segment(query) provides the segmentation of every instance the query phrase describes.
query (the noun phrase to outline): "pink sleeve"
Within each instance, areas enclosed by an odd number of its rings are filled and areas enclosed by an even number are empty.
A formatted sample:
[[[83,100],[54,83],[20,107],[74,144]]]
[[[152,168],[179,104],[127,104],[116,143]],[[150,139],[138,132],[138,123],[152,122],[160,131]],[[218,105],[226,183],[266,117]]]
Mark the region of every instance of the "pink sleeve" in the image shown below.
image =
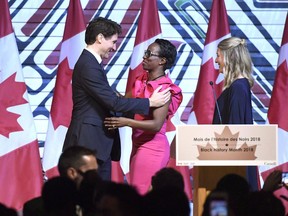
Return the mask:
[[[160,82],[151,82],[147,83],[146,89],[144,95],[143,94],[143,85],[145,81],[146,79],[147,81],[147,74],[142,74],[142,75],[138,77],[135,81],[133,91],[133,97],[143,98],[144,97],[150,97],[150,96],[156,88],[160,85],[162,85],[162,89],[159,91],[163,91],[163,90],[168,88],[169,86],[171,89],[171,102],[168,109],[168,115],[172,115],[175,114],[181,103],[183,99],[182,90],[170,80],[170,78],[165,79]]]
[[[168,115],[172,115],[176,112],[180,105],[183,99],[182,91],[178,86],[174,84],[170,84],[169,86],[171,89],[171,102],[169,106],[168,113]]]

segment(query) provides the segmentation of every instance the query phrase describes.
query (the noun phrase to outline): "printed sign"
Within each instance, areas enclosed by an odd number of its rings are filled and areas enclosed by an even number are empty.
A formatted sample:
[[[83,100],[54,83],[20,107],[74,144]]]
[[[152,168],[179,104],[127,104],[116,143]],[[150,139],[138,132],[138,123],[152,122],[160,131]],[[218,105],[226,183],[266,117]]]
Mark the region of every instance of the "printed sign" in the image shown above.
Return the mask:
[[[176,161],[178,166],[189,166],[193,165],[200,166],[233,166],[237,165],[241,166],[254,165],[252,166],[267,165],[277,165],[277,125],[182,125],[176,127]]]

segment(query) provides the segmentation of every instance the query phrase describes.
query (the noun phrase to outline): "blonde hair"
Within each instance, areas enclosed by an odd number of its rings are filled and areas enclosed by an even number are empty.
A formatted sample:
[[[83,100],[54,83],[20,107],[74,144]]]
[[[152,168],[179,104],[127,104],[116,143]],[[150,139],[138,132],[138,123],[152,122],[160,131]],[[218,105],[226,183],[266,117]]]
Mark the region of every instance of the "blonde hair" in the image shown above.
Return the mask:
[[[218,47],[223,55],[224,59],[225,70],[223,70],[224,76],[224,89],[228,88],[240,75],[248,79],[250,87],[251,89],[254,84],[254,79],[252,75],[253,72],[252,67],[252,61],[249,52],[247,48],[245,39],[243,39],[236,37],[231,37],[221,41],[218,45]]]

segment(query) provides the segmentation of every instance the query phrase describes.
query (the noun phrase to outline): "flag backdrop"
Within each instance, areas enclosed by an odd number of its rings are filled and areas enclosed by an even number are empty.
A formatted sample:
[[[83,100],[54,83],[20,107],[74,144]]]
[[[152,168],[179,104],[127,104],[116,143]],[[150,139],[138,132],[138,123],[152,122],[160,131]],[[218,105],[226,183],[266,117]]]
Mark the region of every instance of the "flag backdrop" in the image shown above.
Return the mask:
[[[66,14],[70,0],[56,1],[20,1],[8,0],[11,13],[11,17],[16,37],[25,80],[27,86],[31,106],[37,131],[37,135],[40,142],[45,141],[47,133],[48,119],[50,119],[50,111],[57,68],[59,64],[60,46],[62,42]],[[225,0],[228,15],[232,34],[247,39],[249,43],[248,47],[254,64],[256,82],[260,88],[252,88],[253,114],[255,123],[262,124],[266,121],[268,107],[273,86],[277,63],[288,6],[285,2],[276,4],[272,1],[233,1]],[[183,44],[179,47],[177,63],[171,75],[172,80],[182,88],[184,95],[184,99],[179,110],[182,121],[186,124],[191,108],[186,112],[186,107],[194,93],[196,89],[204,49],[204,45],[210,14],[212,2],[204,0],[194,1],[187,0],[181,1],[171,1],[157,0],[163,37],[170,40],[176,40]],[[124,94],[129,71],[130,59],[134,44],[138,21],[138,16],[142,1],[133,0],[105,1],[81,0],[86,21],[98,16],[106,17],[122,24],[123,32],[119,40],[121,44],[106,67],[109,83]],[[183,119],[183,113],[187,113]]]
[[[64,33],[63,40],[61,46],[60,57],[54,93],[50,115],[48,128],[45,145],[43,159],[43,167],[47,177],[49,178],[58,175],[57,165],[60,154],[61,154],[65,136],[69,126],[71,117],[73,104],[72,99],[72,87],[71,83],[74,66],[85,46],[85,30],[86,28],[80,0],[71,0],[68,9]]]
[[[60,50],[69,0],[57,1],[20,1],[8,0],[15,32],[24,74],[39,141],[44,142],[46,139],[48,122],[50,115],[51,105],[59,61]],[[233,35],[247,39],[250,51],[255,68],[255,75],[261,91],[253,87],[253,116],[256,124],[263,124],[266,120],[268,107],[273,86],[274,77],[285,21],[288,6],[287,2],[276,4],[272,1],[261,2],[257,1],[233,1],[225,0],[225,4],[229,18],[230,26]],[[211,9],[212,1],[201,0],[197,1],[171,1],[157,0],[163,38],[180,41],[181,45],[178,51],[178,59],[171,75],[172,80],[183,89],[184,99],[179,110],[181,116],[196,89],[203,53],[204,46]],[[113,86],[121,93],[125,93],[130,64],[137,28],[139,11],[142,1],[127,0],[119,1],[103,1],[81,0],[86,21],[90,20],[94,17],[101,16],[109,18],[121,24],[123,28],[123,32],[119,38],[119,49],[111,56],[111,60],[106,66],[108,81]],[[185,118],[180,118],[185,124],[191,110],[191,104]]]
[[[208,28],[205,40],[202,60],[200,72],[196,89],[195,93],[192,99],[193,103],[192,109],[188,120],[188,124],[211,124],[213,118],[215,103],[212,87],[209,83],[212,81],[216,94],[217,99],[221,93],[223,84],[221,76],[218,72],[219,68],[217,63],[215,63],[217,48],[218,43],[222,40],[231,36],[227,13],[224,0],[213,0],[209,21]]]
[[[204,46],[203,54],[200,71],[198,80],[196,90],[189,102],[192,106],[191,110],[186,109],[182,114],[181,120],[185,116],[189,115],[188,119],[187,124],[211,124],[212,122],[214,112],[215,102],[212,86],[210,86],[210,81],[212,81],[216,96],[218,98],[222,91],[223,81],[222,83],[223,77],[219,73],[219,69],[218,65],[215,61],[218,43],[222,40],[231,36],[227,13],[224,0],[214,0],[212,4],[211,10],[206,37],[205,39]],[[193,166],[190,171],[193,177]],[[186,113],[190,111],[190,114]]]
[[[282,43],[279,54],[278,65],[275,77],[274,86],[272,94],[268,111],[268,122],[271,124],[278,124],[278,146],[279,150],[278,157],[278,162],[282,165],[288,166],[288,99],[288,82],[288,16],[287,14],[286,22],[282,39]]]
[[[278,124],[278,166],[274,167],[268,166],[259,167],[264,181],[270,173],[275,170],[281,170],[284,172],[288,172],[288,99],[287,101],[288,95],[288,12],[286,18],[286,22],[282,39],[282,42],[279,54],[278,65],[275,77],[274,86],[272,94],[268,111],[268,117],[267,122],[271,124]],[[282,200],[284,205],[286,209],[286,214],[288,211],[288,202],[281,195],[288,198],[288,190],[283,187],[276,191],[276,195]]]
[[[18,210],[22,208],[24,203],[30,199],[40,195],[43,182],[42,171],[39,152],[38,143],[36,136],[36,131],[30,106],[28,98],[27,89],[25,84],[17,46],[13,30],[7,1],[2,1],[0,9],[0,102],[0,183],[1,187],[0,192],[0,202],[9,207],[12,207]]]
[[[133,50],[131,58],[130,69],[128,76],[128,79],[126,87],[126,93],[130,92],[134,83],[136,77],[140,75],[143,72],[142,63],[144,52],[150,44],[154,42],[158,38],[162,37],[159,17],[157,4],[157,0],[143,0],[142,3],[141,11],[138,22],[138,26]]]
[[[215,105],[217,99],[221,93],[223,88],[223,75],[219,73],[219,67],[217,63],[215,63],[217,48],[218,43],[222,41],[222,40],[231,36],[230,29],[227,12],[224,0],[213,0],[209,21],[208,28],[205,40],[202,60],[200,72],[196,89],[193,99],[193,104],[191,112],[187,124],[212,124],[213,117]],[[253,189],[257,187],[257,176],[256,167],[247,167],[247,179]],[[213,86],[209,85],[211,80],[213,82]],[[214,92],[215,90],[216,98],[214,96]]]

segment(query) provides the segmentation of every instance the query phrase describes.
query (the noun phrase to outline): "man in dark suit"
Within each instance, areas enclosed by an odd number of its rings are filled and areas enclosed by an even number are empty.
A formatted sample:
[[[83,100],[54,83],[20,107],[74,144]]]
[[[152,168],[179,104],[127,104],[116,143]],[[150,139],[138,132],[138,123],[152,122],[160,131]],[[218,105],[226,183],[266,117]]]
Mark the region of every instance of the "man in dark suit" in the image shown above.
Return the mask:
[[[116,161],[120,159],[120,145],[118,129],[113,130],[109,130],[105,127],[103,122],[105,118],[111,116],[111,112],[127,112],[143,114],[149,114],[149,107],[156,107],[161,106],[170,100],[170,94],[169,89],[159,92],[160,89],[155,90],[154,94],[148,99],[130,99],[116,96],[117,95],[109,85],[106,74],[101,64],[103,58],[109,58],[109,53],[116,50],[116,44],[118,37],[122,30],[120,25],[113,21],[108,19],[99,17],[91,21],[86,28],[85,39],[87,46],[83,51],[78,60],[73,71],[72,82],[73,105],[72,118],[64,143],[64,149],[72,145],[79,145],[84,146],[96,151],[96,156],[99,167],[98,172],[103,180],[111,180],[111,159]]]

